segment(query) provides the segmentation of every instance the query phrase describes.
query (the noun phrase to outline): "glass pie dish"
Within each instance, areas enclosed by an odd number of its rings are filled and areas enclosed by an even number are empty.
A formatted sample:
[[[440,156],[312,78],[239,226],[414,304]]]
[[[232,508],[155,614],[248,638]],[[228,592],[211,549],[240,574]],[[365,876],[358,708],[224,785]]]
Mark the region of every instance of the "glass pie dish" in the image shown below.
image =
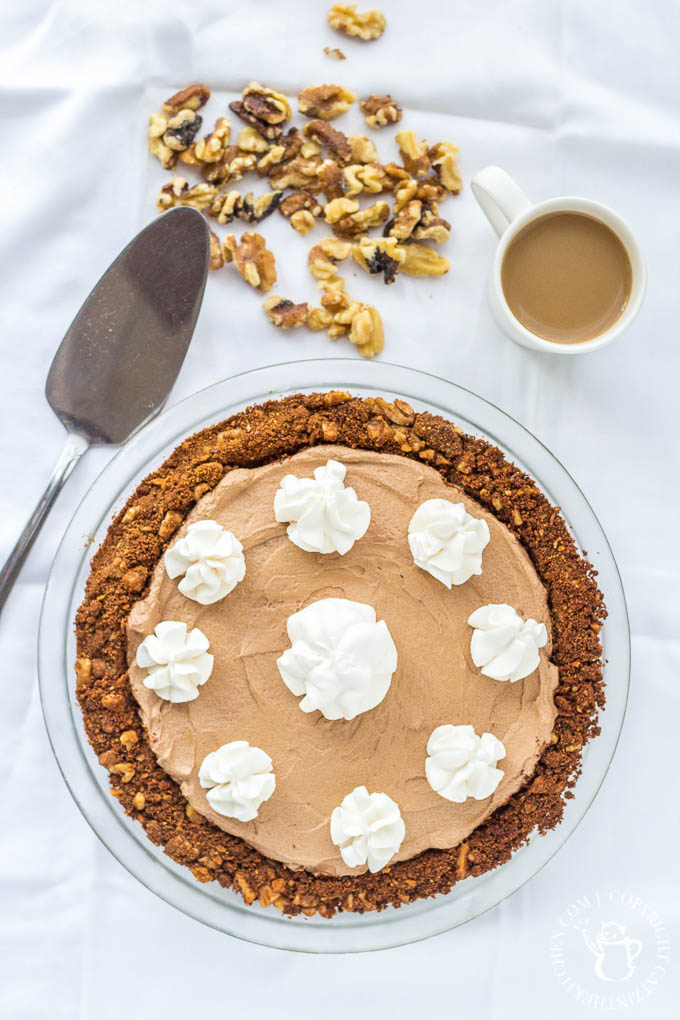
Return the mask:
[[[604,532],[582,492],[561,464],[530,432],[492,404],[451,382],[411,369],[381,362],[379,384],[374,366],[352,359],[321,359],[269,366],[226,379],[185,399],[145,427],[122,448],[95,481],[73,517],[56,554],[45,593],[39,633],[39,680],[42,705],[49,737],[62,774],[82,814],[105,845],[128,871],[165,901],[190,916],[225,933],[275,948],[314,952],[356,952],[382,949],[410,943],[448,930],[493,907],[533,876],[561,847],[590,807],[612,760],[624,717],[629,683],[630,647],[626,605],[618,571]],[[246,906],[240,896],[214,882],[203,885],[148,840],[140,824],[125,815],[118,801],[109,795],[108,773],[101,767],[88,743],[75,694],[75,613],[82,599],[92,554],[102,542],[111,521],[138,483],[165,459],[185,437],[251,404],[297,392],[324,391],[332,388],[347,390],[356,395],[404,399],[416,409],[443,415],[472,434],[489,440],[532,476],[553,504],[560,506],[577,543],[597,569],[609,615],[602,632],[607,700],[600,718],[602,733],[585,747],[574,798],[567,801],[561,824],[543,836],[534,836],[507,863],[493,871],[458,882],[448,894],[364,915],[342,913],[331,918],[282,915],[272,907]],[[85,547],[83,535],[93,538]]]

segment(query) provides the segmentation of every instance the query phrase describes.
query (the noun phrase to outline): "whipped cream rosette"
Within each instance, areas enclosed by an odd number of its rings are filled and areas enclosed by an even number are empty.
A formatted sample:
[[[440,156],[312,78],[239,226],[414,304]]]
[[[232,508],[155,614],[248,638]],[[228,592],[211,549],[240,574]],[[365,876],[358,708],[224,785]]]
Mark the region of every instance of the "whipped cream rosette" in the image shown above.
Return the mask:
[[[208,653],[209,640],[197,627],[188,632],[185,622],[163,621],[156,625],[154,632],[142,641],[136,652],[136,664],[149,672],[142,684],[163,699],[175,703],[192,701],[198,697],[200,687],[209,679],[213,666],[213,656]]]
[[[427,779],[433,790],[442,797],[456,803],[462,803],[469,797],[479,800],[486,799],[494,792],[504,775],[503,771],[496,767],[498,760],[505,757],[506,751],[503,743],[490,733],[477,734],[472,725],[441,725],[433,731],[428,741],[425,767]]]
[[[191,523],[183,537],[166,551],[164,558],[167,574],[172,579],[182,575],[178,588],[183,595],[203,605],[213,604],[228,595],[245,576],[246,566],[242,545],[235,536],[216,521],[207,519]]]
[[[312,478],[301,478],[289,473],[283,478],[274,500],[275,519],[280,522],[290,522],[287,531],[288,536],[293,543],[305,551],[326,554],[336,552],[344,555],[353,547],[354,543],[363,537],[370,523],[371,513],[368,503],[359,500],[353,488],[343,485],[347,467],[335,460],[329,460],[326,464],[315,469]]]
[[[348,867],[368,866],[368,870],[373,873],[382,869],[399,850],[405,835],[405,825],[398,805],[385,793],[368,793],[366,786],[358,786],[344,798],[340,806],[333,810],[330,823],[331,839],[339,848],[343,860]]]
[[[222,815],[247,822],[257,817],[260,806],[271,797],[275,789],[276,781],[271,758],[261,748],[250,745],[248,741],[241,740],[227,743],[209,754],[203,759],[198,776],[200,785],[207,790],[206,797],[213,810]]]
[[[350,720],[378,705],[386,695],[397,666],[397,650],[386,623],[377,620],[375,610],[370,606],[346,599],[330,598],[314,602],[288,619],[287,628],[291,646],[276,661],[285,684],[294,695],[303,697],[298,706],[305,712],[319,711],[329,720]]]
[[[524,620],[511,606],[504,604],[489,604],[479,608],[468,617],[468,624],[474,628],[471,640],[471,654],[475,666],[480,667],[483,675],[499,681],[517,682],[533,673],[540,663],[539,649],[547,645],[548,637],[546,626],[530,618]]]
[[[467,512],[463,503],[455,503],[445,499],[435,498],[424,501],[412,516],[408,530],[408,540],[414,562],[417,566],[426,571],[449,588],[464,584],[471,576],[482,574],[482,554],[490,539],[489,529],[485,520],[475,518]]]

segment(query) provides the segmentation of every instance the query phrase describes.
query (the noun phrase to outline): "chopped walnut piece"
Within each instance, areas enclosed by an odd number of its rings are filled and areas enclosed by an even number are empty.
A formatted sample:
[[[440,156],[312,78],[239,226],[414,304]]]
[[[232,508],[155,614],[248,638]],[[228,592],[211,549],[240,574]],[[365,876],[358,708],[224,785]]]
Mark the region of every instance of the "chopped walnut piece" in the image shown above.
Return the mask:
[[[379,163],[370,163],[361,166],[356,172],[356,176],[365,191],[372,194],[380,193],[392,190],[394,184],[393,180]]]
[[[348,164],[351,160],[351,147],[347,137],[341,132],[322,120],[318,119],[309,122],[303,129],[304,135],[321,146],[327,147],[331,156],[340,164]]]
[[[313,331],[320,331],[329,327],[332,322],[332,314],[323,308],[310,308],[307,324],[308,328]]]
[[[324,210],[324,217],[327,223],[333,224],[349,214],[355,213],[360,209],[359,204],[356,199],[345,197],[341,197],[332,200],[325,205]]]
[[[296,304],[289,300],[278,295],[272,295],[265,300],[263,307],[270,322],[278,328],[287,329],[296,327],[306,323],[309,315],[309,305],[305,303]]]
[[[256,165],[257,155],[253,153],[244,153],[236,146],[228,146],[224,151],[221,159],[217,162],[203,164],[201,171],[203,178],[210,183],[219,184],[224,184],[240,180],[246,173]],[[186,153],[179,158],[185,157]]]
[[[389,217],[389,207],[385,201],[378,201],[372,205],[343,216],[332,223],[333,232],[340,238],[352,239],[361,235],[371,228],[381,224]]]
[[[315,217],[321,214],[322,207],[313,196],[302,190],[298,190],[287,196],[280,203],[279,210],[283,216],[289,219],[291,225],[298,233],[307,234],[316,224]]]
[[[453,194],[459,194],[462,189],[462,179],[458,165],[458,147],[449,142],[440,142],[430,148],[429,155],[431,164],[440,181],[447,191]]]
[[[160,161],[164,169],[171,169],[175,166],[178,156],[178,152],[167,145],[163,140],[163,136],[167,130],[168,120],[163,114],[155,113],[150,116],[148,130],[149,150],[151,154]]]
[[[241,194],[236,190],[232,190],[227,192],[219,192],[215,197],[209,209],[209,214],[217,218],[218,223],[223,224],[230,223],[238,213],[238,209],[241,201]]]
[[[262,155],[257,164],[258,173],[263,175],[279,164],[291,160],[300,153],[303,143],[303,137],[296,127],[291,127],[286,133],[281,135],[279,139]]]
[[[404,207],[400,208],[395,217],[387,223],[384,229],[385,236],[395,238],[401,241],[405,241],[410,238],[422,215],[422,203],[415,199],[408,202]],[[395,210],[398,206],[395,202]]]
[[[237,143],[239,149],[244,152],[265,153],[270,147],[270,143],[255,127],[247,126],[240,131],[238,136]]]
[[[275,166],[268,176],[272,187],[278,190],[285,190],[286,188],[303,189],[312,193],[320,191],[321,187],[318,177],[322,164],[318,158],[310,160],[301,156],[297,156],[279,166]]]
[[[247,193],[237,205],[236,210],[237,216],[244,221],[251,224],[259,223],[272,214],[278,206],[283,195],[283,191],[273,191],[256,197],[252,192]]]
[[[321,189],[324,193],[328,202],[344,196],[347,184],[343,169],[338,163],[333,160],[328,159],[323,162],[318,171],[318,181]]]
[[[415,197],[424,202],[432,203],[442,201],[447,197],[447,190],[439,180],[435,177],[427,177],[416,182]]]
[[[245,122],[256,129],[266,138],[272,140],[279,138],[282,132],[282,125],[290,119],[291,113],[290,105],[283,94],[263,86],[256,82],[252,82],[242,91],[242,100],[230,103],[230,109]]]
[[[336,263],[349,257],[352,250],[352,244],[332,238],[326,238],[314,246],[310,251],[308,257],[308,266],[313,277],[319,280],[329,280],[335,275]]]
[[[223,254],[225,262],[233,262],[241,277],[254,288],[264,292],[270,290],[276,279],[276,272],[274,255],[267,249],[264,238],[259,234],[247,231],[243,235],[239,243],[233,235],[228,235],[223,242]]]
[[[353,246],[352,253],[354,260],[369,273],[373,275],[383,274],[385,284],[390,284],[394,281],[405,258],[405,252],[394,237],[378,238],[363,237],[358,243]]]
[[[381,352],[384,346],[384,331],[381,317],[376,308],[371,306],[364,306],[360,312],[352,319],[349,335],[350,341],[357,346],[360,354],[364,357],[370,358]]]
[[[328,56],[338,60],[345,60],[346,58],[345,54],[337,47],[324,47],[323,52]]]
[[[386,27],[386,17],[379,9],[372,9],[365,11],[356,11],[356,4],[347,4],[337,3],[330,8],[327,15],[328,24],[334,29],[342,32],[349,36],[353,36],[367,41],[379,38],[383,33]]]
[[[419,277],[432,276],[442,276],[450,270],[450,262],[429,246],[414,242],[403,246],[405,257],[400,270],[407,275]]]
[[[414,228],[411,236],[416,240],[431,240],[437,243],[444,243],[450,239],[450,223],[438,215],[438,211],[436,205],[429,207],[423,207],[423,212],[417,224]]]
[[[188,206],[200,211],[206,209],[215,199],[217,192],[215,187],[206,183],[200,183],[189,187],[188,181],[181,177],[173,177],[167,184],[163,186],[157,200],[157,209],[162,212],[175,206]]]
[[[218,163],[224,158],[225,152],[229,144],[231,129],[230,120],[226,117],[220,117],[216,122],[212,132],[195,143],[192,150],[192,155],[198,164],[213,163]]]
[[[412,177],[422,177],[430,170],[430,160],[428,154],[428,146],[426,141],[418,142],[415,133],[411,131],[402,130],[395,135],[398,144],[404,167]]]
[[[300,92],[298,99],[298,111],[308,117],[329,121],[347,112],[356,99],[356,94],[337,84],[325,85],[306,88]]]
[[[186,150],[191,146],[202,123],[202,117],[189,109],[183,109],[171,117],[167,122],[167,126],[162,136],[163,143],[170,149],[178,153]]]
[[[352,165],[344,167],[342,172],[344,180],[343,187],[346,196],[352,198],[362,193],[364,189],[363,183],[358,174],[365,168],[360,164],[352,164]]]
[[[211,229],[210,234],[210,259],[209,266],[210,270],[218,270],[224,266],[224,259],[220,241],[216,234]]]
[[[379,159],[375,143],[370,139],[363,135],[349,135],[348,140],[351,150],[351,161],[354,163],[360,163],[364,164],[371,163],[377,163]]]
[[[203,84],[193,84],[181,90],[168,99],[163,104],[163,110],[168,113],[174,114],[180,110],[187,109],[195,111],[202,107],[209,100],[211,93],[209,89]]]
[[[401,120],[403,112],[389,94],[381,97],[374,94],[360,102],[360,109],[364,113],[366,122],[371,127],[377,129],[384,126],[397,123]]]

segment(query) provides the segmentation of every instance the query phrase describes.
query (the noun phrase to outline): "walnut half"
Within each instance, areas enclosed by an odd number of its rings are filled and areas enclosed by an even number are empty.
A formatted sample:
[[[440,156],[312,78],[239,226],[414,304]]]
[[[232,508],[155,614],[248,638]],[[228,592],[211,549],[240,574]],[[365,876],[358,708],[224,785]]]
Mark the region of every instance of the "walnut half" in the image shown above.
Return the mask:
[[[266,247],[264,238],[259,234],[247,231],[243,235],[239,243],[233,235],[228,235],[223,242],[223,256],[226,263],[233,262],[241,277],[254,288],[264,292],[269,291],[276,280],[276,272],[274,255]]]
[[[333,5],[329,10],[327,16],[328,23],[331,28],[342,32],[349,36],[353,36],[367,41],[379,38],[383,33],[386,27],[386,17],[379,9],[371,9],[367,11],[356,11],[357,4],[345,4],[339,3]]]
[[[356,99],[356,94],[337,84],[325,84],[318,86],[306,88],[299,93],[298,106],[298,111],[307,117],[329,121],[347,112]]]

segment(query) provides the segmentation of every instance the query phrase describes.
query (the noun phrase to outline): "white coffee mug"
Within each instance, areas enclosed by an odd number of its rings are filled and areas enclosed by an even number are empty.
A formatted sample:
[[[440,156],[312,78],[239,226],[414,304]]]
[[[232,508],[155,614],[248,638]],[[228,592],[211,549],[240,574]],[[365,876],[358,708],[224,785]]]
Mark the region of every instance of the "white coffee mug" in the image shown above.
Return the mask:
[[[568,196],[558,197],[533,204],[508,174],[499,167],[490,166],[477,173],[471,182],[472,190],[482,210],[500,239],[496,249],[490,280],[489,294],[492,311],[499,325],[512,340],[526,348],[558,354],[582,354],[604,347],[620,335],[636,316],[641,306],[646,288],[646,269],[642,252],[629,227],[623,219],[606,206],[593,200]],[[618,236],[629,256],[632,273],[631,290],[626,306],[617,320],[604,332],[589,340],[570,343],[556,342],[542,338],[529,330],[514,316],[506,300],[501,281],[502,264],[509,245],[523,228],[538,217],[555,212],[573,212],[587,214],[603,222]]]

